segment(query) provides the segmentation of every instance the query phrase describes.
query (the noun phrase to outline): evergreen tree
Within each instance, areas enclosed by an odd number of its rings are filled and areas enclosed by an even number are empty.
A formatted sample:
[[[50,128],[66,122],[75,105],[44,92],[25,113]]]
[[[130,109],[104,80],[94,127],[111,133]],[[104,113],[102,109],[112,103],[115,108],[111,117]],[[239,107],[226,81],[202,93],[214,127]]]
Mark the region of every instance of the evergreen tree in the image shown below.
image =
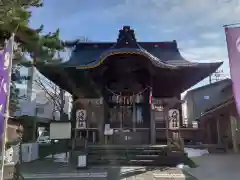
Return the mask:
[[[29,25],[29,20],[31,17],[31,13],[30,8],[39,8],[43,6],[42,0],[1,0],[0,3],[0,48],[3,49],[5,40],[10,38],[11,34],[15,32],[16,49],[15,47],[14,55],[12,73],[11,93],[10,100],[10,109],[13,113],[17,108],[19,95],[15,85],[16,82],[19,82],[23,79],[28,79],[28,77],[21,77],[19,71],[19,66],[23,65],[28,66],[33,65],[37,62],[45,62],[49,61],[58,60],[55,56],[56,52],[62,49],[61,41],[59,39],[59,28],[55,32],[44,35],[42,34],[43,26],[42,24],[38,29],[32,29]],[[32,59],[32,62],[27,61],[25,58],[28,53]]]

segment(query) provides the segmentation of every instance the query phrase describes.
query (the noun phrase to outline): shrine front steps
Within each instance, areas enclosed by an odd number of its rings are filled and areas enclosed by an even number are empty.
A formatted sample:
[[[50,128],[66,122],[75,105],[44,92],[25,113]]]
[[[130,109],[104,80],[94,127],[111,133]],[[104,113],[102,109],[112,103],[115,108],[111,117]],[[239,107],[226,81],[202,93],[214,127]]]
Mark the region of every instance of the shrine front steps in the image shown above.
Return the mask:
[[[185,153],[179,150],[171,150],[165,146],[116,146],[95,146],[89,147],[84,151],[87,155],[88,163],[89,166],[94,165],[92,166],[99,165],[111,165],[132,166],[162,166],[175,167],[179,164],[186,162],[190,162]],[[75,151],[75,156],[84,152],[81,151]]]

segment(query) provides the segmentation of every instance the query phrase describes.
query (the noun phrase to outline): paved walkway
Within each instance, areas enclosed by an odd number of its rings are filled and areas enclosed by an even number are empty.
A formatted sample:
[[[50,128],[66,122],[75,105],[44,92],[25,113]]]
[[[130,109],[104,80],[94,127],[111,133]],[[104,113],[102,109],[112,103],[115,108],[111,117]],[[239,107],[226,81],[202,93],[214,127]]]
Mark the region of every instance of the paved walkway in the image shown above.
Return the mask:
[[[56,180],[57,179],[77,179],[94,180],[94,179],[107,180],[155,180],[172,179],[183,180],[187,180],[185,179],[191,180],[195,180],[197,179],[193,177],[185,174],[181,171],[179,172],[174,169],[173,172],[169,172],[168,170],[164,171],[156,170],[152,170],[144,171],[140,172],[136,170],[135,172],[122,174],[116,172],[120,170],[117,168],[112,168],[105,174],[106,173],[101,174],[95,173],[78,173],[80,174],[74,173],[70,173],[50,174],[35,174],[29,175],[31,174],[25,174],[23,178],[32,180],[43,179],[48,180],[52,179]]]
[[[198,178],[198,180],[239,180],[240,178],[240,154],[217,154],[219,155],[214,155],[204,156],[197,158],[195,158],[195,162],[199,165],[199,167],[194,169],[187,169],[187,171],[191,173],[194,176]]]
[[[134,167],[112,167],[114,166],[108,167],[92,167],[88,169],[84,170],[76,170],[75,168],[71,168],[67,166],[62,163],[53,163],[49,161],[37,161],[35,162],[29,163],[22,165],[21,171],[25,179],[33,180],[42,179],[48,180],[49,179],[55,180],[56,179],[79,179],[92,180],[96,179],[101,180],[142,180],[146,179],[151,180],[155,179],[157,180],[166,179],[167,177],[171,177],[175,179],[183,180],[187,179],[192,180],[196,180],[196,179],[188,175],[180,169],[176,168],[156,168]]]
[[[32,180],[43,179],[47,180],[66,179],[73,179],[92,180],[96,179],[101,180],[145,180],[143,179],[152,180],[174,179],[183,180],[240,180],[240,154],[220,154],[218,155],[212,155],[194,158],[195,162],[200,166],[198,168],[192,169],[187,168],[186,171],[176,168],[156,168],[132,167],[93,167],[89,169],[79,171],[74,168],[70,168],[63,163],[53,163],[50,161],[38,161],[31,163],[24,164],[21,169],[22,172],[26,179]]]

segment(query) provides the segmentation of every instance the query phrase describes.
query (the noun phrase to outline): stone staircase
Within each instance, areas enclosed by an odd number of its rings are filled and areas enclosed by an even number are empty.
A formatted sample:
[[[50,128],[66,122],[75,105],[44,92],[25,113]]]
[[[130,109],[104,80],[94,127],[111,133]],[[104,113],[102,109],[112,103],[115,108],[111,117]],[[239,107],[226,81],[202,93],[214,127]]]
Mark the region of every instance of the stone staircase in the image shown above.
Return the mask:
[[[165,166],[174,167],[179,164],[184,162],[186,159],[185,153],[177,149],[172,148],[170,149],[166,146],[153,146],[149,145],[145,146],[121,146],[113,145],[109,146],[105,145],[106,146],[92,146],[88,147],[87,151],[88,157],[88,165],[110,165],[133,166]]]

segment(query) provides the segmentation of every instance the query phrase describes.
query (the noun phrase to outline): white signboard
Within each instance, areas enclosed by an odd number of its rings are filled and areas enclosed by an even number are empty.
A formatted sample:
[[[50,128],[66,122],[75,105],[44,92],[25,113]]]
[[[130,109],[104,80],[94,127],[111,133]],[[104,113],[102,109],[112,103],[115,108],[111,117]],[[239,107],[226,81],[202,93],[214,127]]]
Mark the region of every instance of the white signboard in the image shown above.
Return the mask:
[[[59,121],[57,122],[51,122],[50,125],[50,139],[54,140],[57,139],[71,139],[71,124],[70,120],[69,122],[63,122]]]
[[[198,121],[192,121],[192,127],[194,128],[198,128]]]
[[[171,109],[168,111],[169,123],[169,128],[174,128],[172,129],[176,128],[179,128],[180,124],[180,114],[178,109]]]
[[[81,110],[77,110],[76,113],[76,129],[86,129],[86,123],[87,113],[85,109],[79,109]]]
[[[80,168],[85,167],[87,166],[87,159],[86,155],[81,155],[79,156],[78,157],[78,166],[79,168],[82,167]]]
[[[210,96],[206,96],[208,95],[204,96],[204,98],[205,100],[209,100],[210,98]]]
[[[110,124],[105,124],[104,133],[104,135],[112,135],[113,133],[113,129],[110,128]]]

